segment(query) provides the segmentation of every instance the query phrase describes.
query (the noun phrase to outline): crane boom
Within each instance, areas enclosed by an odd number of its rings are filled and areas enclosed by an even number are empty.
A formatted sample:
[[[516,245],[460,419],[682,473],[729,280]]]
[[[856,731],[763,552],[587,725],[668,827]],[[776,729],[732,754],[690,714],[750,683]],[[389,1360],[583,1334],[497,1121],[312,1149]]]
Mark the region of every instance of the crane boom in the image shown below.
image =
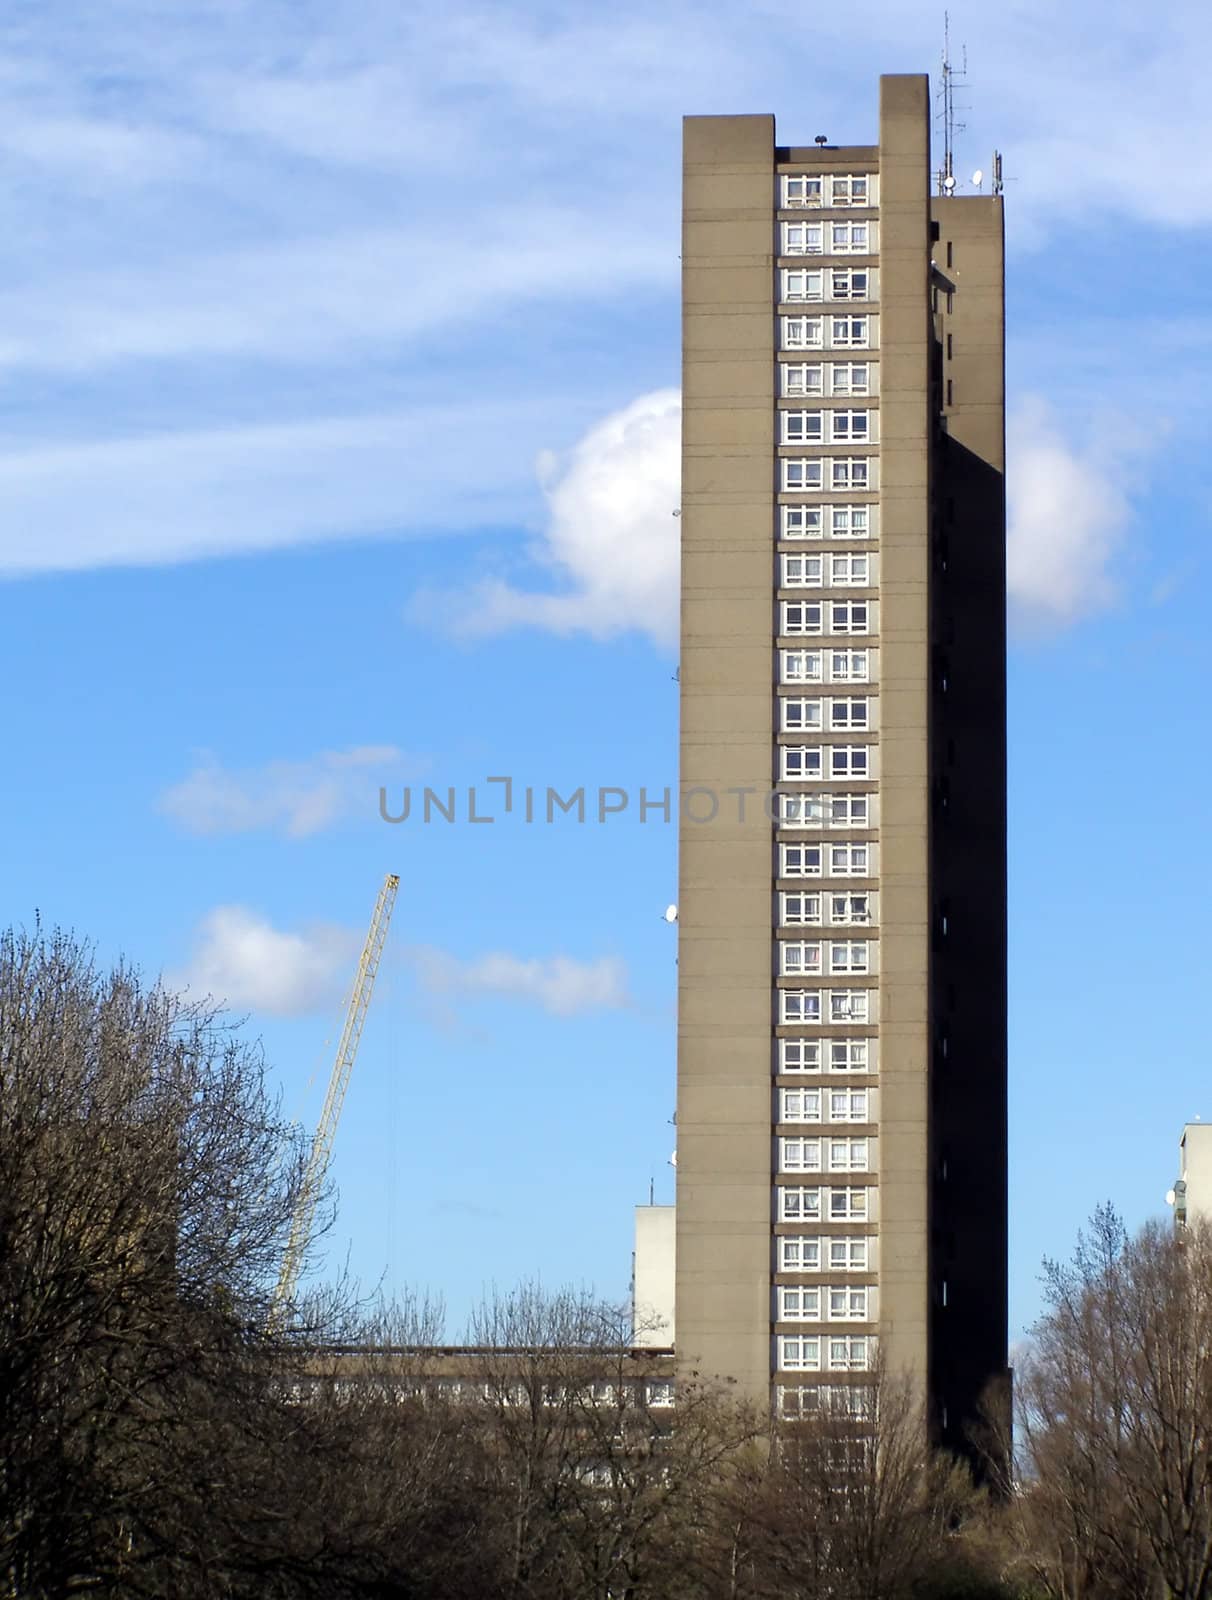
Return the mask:
[[[277,1323],[293,1295],[311,1233],[323,1181],[331,1156],[336,1130],[374,986],[399,885],[399,876],[387,873],[381,886],[357,969],[320,1119],[315,1133],[291,1221],[290,1231],[273,1300],[270,1325]]]

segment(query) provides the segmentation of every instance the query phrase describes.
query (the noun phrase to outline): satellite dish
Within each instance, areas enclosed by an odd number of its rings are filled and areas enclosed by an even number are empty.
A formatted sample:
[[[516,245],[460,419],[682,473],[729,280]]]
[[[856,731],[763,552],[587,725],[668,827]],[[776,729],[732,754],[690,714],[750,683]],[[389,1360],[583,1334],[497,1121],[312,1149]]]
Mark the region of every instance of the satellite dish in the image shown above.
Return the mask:
[[[669,1164],[676,1168],[677,1164],[677,1152],[675,1148],[669,1159]]]
[[[977,169],[973,174],[972,181],[975,186],[979,188],[983,181],[983,169]]]
[[[668,924],[672,924],[676,922],[678,918],[678,909],[676,904],[669,904],[663,914],[663,920]]]
[[[1167,1205],[1172,1206],[1175,1204],[1177,1196],[1175,1190],[1172,1188],[1166,1192],[1165,1201]]]
[[[948,174],[943,181],[943,187],[947,194],[950,194],[956,186],[956,181],[953,175]]]

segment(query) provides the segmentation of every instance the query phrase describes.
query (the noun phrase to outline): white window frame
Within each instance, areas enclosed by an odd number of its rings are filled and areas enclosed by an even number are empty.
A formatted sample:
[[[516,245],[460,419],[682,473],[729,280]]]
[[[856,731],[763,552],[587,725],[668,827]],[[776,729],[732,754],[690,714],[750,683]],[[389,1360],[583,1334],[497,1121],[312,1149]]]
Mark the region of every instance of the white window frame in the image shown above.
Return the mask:
[[[824,716],[824,702],[819,697],[781,696],[780,701],[781,716],[780,731],[800,733],[818,733],[822,731]],[[816,769],[820,770],[819,760]]]
[[[825,651],[819,649],[782,649],[779,653],[779,680],[781,684],[819,683],[823,681]]]
[[[844,490],[852,492],[870,492],[876,485],[876,458],[857,456],[836,456],[827,458],[829,467],[828,486],[830,490]]]
[[[819,588],[825,586],[825,578],[829,563],[825,554],[812,551],[780,552],[780,588]]]
[[[823,705],[828,727],[831,731],[866,733],[874,728],[875,724],[873,696],[840,696],[826,698]]]
[[[822,1254],[821,1239],[816,1236],[801,1236],[779,1235],[777,1239],[777,1270],[781,1272],[816,1272],[820,1270]]]
[[[828,413],[821,410],[781,409],[780,414],[780,443],[785,446],[798,446],[811,447],[828,442],[825,420]]]
[[[860,877],[867,878],[877,876],[873,856],[875,845],[864,842],[831,844],[827,848],[827,853],[822,860],[822,877]]]
[[[779,989],[779,1022],[784,1025],[816,1026],[820,1024],[823,1008],[822,992],[817,990]]]
[[[822,635],[824,631],[825,603],[820,601],[781,601],[780,606],[780,618],[779,627],[780,637],[809,637]]]
[[[816,1185],[806,1186],[793,1185],[778,1187],[776,1209],[778,1220],[782,1222],[797,1222],[820,1223],[826,1211],[826,1192]],[[819,1270],[819,1256],[817,1269],[800,1265],[793,1267],[781,1264],[778,1271],[800,1271]],[[781,1253],[778,1259],[782,1264],[783,1260]],[[780,1243],[784,1236],[780,1236]]]
[[[865,746],[832,745],[827,747],[829,754],[827,777],[831,781],[849,780],[866,781],[874,776],[873,747]]]
[[[829,412],[829,442],[836,444],[871,444],[877,442],[876,422],[878,413],[869,408],[835,408]]]
[[[795,782],[818,782],[822,776],[823,754],[821,746],[796,746],[782,745],[780,749],[780,781]]]
[[[827,1150],[818,1153],[817,1159],[824,1161],[824,1167],[791,1169],[783,1170],[800,1170],[827,1171],[831,1173],[866,1172],[870,1170],[870,1139],[866,1137],[835,1136],[825,1139]],[[809,1142],[801,1140],[801,1144]]]
[[[847,538],[866,540],[874,539],[874,507],[867,505],[857,506],[844,505],[830,507],[827,525],[830,539]]]
[[[821,174],[781,174],[780,179],[780,200],[782,209],[803,209],[818,208],[824,204],[825,176]]]
[[[826,363],[817,362],[786,362],[780,363],[782,377],[781,394],[784,398],[823,397],[826,393]]]
[[[857,1039],[838,1039],[832,1038],[825,1042],[821,1069],[832,1073],[841,1072],[870,1073],[873,1069],[873,1041],[865,1038]],[[845,1059],[841,1058],[845,1051]]]
[[[857,208],[870,208],[874,206],[874,176],[869,174],[830,174],[829,179],[829,203],[831,207],[853,206]]]
[[[780,506],[780,537],[784,539],[818,539],[822,537],[824,525],[823,514],[824,508],[818,505],[794,504]]]
[[[839,682],[850,683],[870,683],[871,652],[865,648],[855,650],[843,649],[829,649],[827,656],[827,681],[831,683]],[[826,662],[822,660],[822,669],[826,670]]]
[[[827,1219],[834,1222],[843,1221],[868,1221],[870,1214],[869,1191],[866,1187],[858,1186],[843,1187],[835,1186],[828,1189],[828,1200],[825,1209]]]
[[[822,1322],[822,1285],[776,1285],[776,1303],[775,1314],[777,1322]],[[831,1320],[852,1320],[839,1318]]]
[[[866,1236],[829,1235],[827,1239],[829,1260],[827,1269],[831,1272],[865,1272],[869,1270],[869,1242]]]
[[[779,1171],[785,1173],[796,1173],[805,1172],[819,1174],[823,1171],[822,1139],[799,1136],[779,1136]],[[855,1169],[837,1168],[832,1170],[853,1170]]]
[[[868,220],[856,221],[829,221],[827,228],[828,255],[858,254],[863,255],[875,254],[878,248],[874,234],[875,224]]]
[[[855,990],[844,989],[829,991],[829,1006],[824,1009],[831,1023],[847,1023],[868,1024],[872,1019],[871,991],[864,989]]]
[[[838,635],[865,636],[876,630],[871,627],[872,615],[872,601],[849,601],[847,602],[830,602],[828,608],[829,633]]]
[[[842,1338],[831,1338],[827,1341],[829,1371],[869,1371],[875,1341],[866,1336],[846,1336]],[[799,1370],[817,1370],[807,1368]]]
[[[832,293],[834,274],[825,268],[817,267],[780,268],[779,299],[782,304],[821,304],[828,298],[867,299],[866,295],[859,296],[846,293],[840,296]]]
[[[871,1111],[870,1090],[831,1087],[827,1090],[828,1122],[833,1123],[866,1123],[872,1120]]]
[[[876,299],[876,281],[874,268],[854,268],[830,269],[828,287],[831,300],[868,303]]]
[[[857,975],[869,976],[875,969],[874,953],[875,949],[874,941],[864,940],[829,940],[823,958],[826,971],[834,974]]]
[[[829,1322],[850,1321],[866,1322],[871,1320],[869,1288],[863,1285],[830,1285],[825,1288],[827,1298],[828,1318]],[[821,1302],[819,1296],[817,1302],[818,1308]]]
[[[779,1038],[778,1046],[777,1072],[789,1074],[815,1074],[821,1071],[823,1041],[800,1038]]]
[[[825,475],[823,458],[780,457],[782,491],[789,493],[815,493],[823,491]]]
[[[830,395],[840,397],[869,397],[873,392],[871,381],[872,363],[866,361],[858,362],[847,361],[828,363],[828,391]]]
[[[829,552],[825,570],[830,587],[871,587],[875,580],[874,559],[869,552]]]
[[[787,878],[819,879],[823,877],[826,860],[826,846],[814,843],[781,842],[779,846],[779,877]]]
[[[779,1336],[777,1340],[777,1360],[778,1370],[793,1371],[821,1371],[822,1337],[797,1336]]]
[[[822,925],[823,905],[824,897],[820,889],[810,893],[781,891],[779,895],[779,926],[784,927],[816,927]]]
[[[870,891],[839,893],[827,892],[822,897],[821,911],[828,914],[824,919],[828,926],[871,926],[875,921],[874,894]]]
[[[777,1091],[778,1099],[777,1121],[782,1124],[821,1124],[824,1120],[824,1095],[828,1092],[815,1086],[782,1087]]]
[[[819,976],[824,970],[824,948],[821,941],[783,940],[778,942],[779,958],[779,975],[788,977]]]
[[[825,338],[826,332],[824,316],[783,315],[780,319],[780,348],[784,350],[822,350],[826,347]],[[869,329],[862,332],[863,343],[848,342],[842,348],[868,348]],[[848,321],[857,319],[831,319],[831,321]],[[849,340],[851,330],[846,335]]]
[[[785,346],[791,348],[871,349],[871,317],[867,315],[830,315],[827,346]],[[821,329],[821,339],[825,338],[825,330]]]
[[[797,220],[783,220],[780,224],[780,255],[784,257],[812,257],[824,255],[827,232],[827,224],[819,220]]]

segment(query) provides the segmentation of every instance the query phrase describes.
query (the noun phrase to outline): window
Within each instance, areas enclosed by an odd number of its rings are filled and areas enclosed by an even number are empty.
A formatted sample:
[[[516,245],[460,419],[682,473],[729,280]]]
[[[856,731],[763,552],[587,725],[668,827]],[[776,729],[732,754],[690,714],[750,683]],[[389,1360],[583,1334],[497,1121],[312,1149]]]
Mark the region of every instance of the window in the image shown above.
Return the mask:
[[[646,1387],[646,1394],[647,1402],[650,1407],[663,1407],[672,1406],[675,1402],[675,1390],[673,1380],[669,1379],[648,1380]]]
[[[806,991],[802,990],[780,989],[779,993],[780,1009],[780,1021],[787,1024],[812,1024],[819,1023],[821,1019],[821,992],[816,990]]]
[[[867,490],[871,485],[870,461],[866,458],[845,457],[829,458],[829,480],[831,488],[841,490]],[[818,480],[815,487],[820,487],[819,470],[821,462],[810,463],[818,468]]]
[[[796,1385],[798,1386],[778,1386],[776,1396],[778,1414],[782,1419],[795,1420],[813,1416],[820,1408],[820,1390],[818,1386]]]
[[[786,539],[819,538],[822,533],[822,508],[802,505],[785,505],[780,507],[781,517],[781,536]]]
[[[821,680],[823,661],[822,652],[818,650],[782,650],[780,654],[780,682],[785,683],[816,682]]]
[[[780,1170],[793,1172],[798,1171],[820,1172],[821,1168],[821,1140],[815,1139],[784,1137],[779,1139],[780,1151]],[[845,1170],[843,1167],[834,1170]]]
[[[873,1342],[862,1336],[829,1339],[829,1370],[867,1370],[869,1362],[869,1345]],[[799,1341],[806,1344],[814,1341]]]
[[[782,204],[786,209],[810,206],[820,206],[822,202],[822,177],[818,175],[784,175],[782,179]]]
[[[778,1120],[783,1123],[794,1123],[799,1122],[818,1123],[822,1121],[822,1091],[818,1089],[784,1088],[779,1091],[779,1113]]]
[[[868,1215],[868,1191],[864,1188],[834,1188],[829,1191],[829,1215],[831,1221],[865,1220]],[[866,1241],[862,1241],[864,1248],[864,1263],[865,1255]]]
[[[831,537],[865,539],[873,537],[869,506],[855,506],[853,507],[832,507],[829,524]]]
[[[834,1089],[829,1091],[829,1121],[834,1122],[857,1122],[862,1123],[868,1121],[869,1098],[867,1090]]]
[[[820,925],[821,920],[821,896],[817,894],[795,894],[783,893],[780,897],[780,926]]]
[[[868,1291],[866,1287],[840,1287],[828,1289],[828,1317],[830,1321],[845,1320],[867,1321],[868,1315]]]
[[[866,602],[860,603],[833,603],[830,608],[830,632],[838,634],[866,634],[868,630],[869,609]],[[806,632],[814,630],[802,629]]]
[[[787,349],[818,349],[824,346],[824,321],[822,317],[785,316],[781,318],[782,328],[782,348]],[[866,346],[866,318],[840,319],[834,318],[834,343],[837,343],[836,326],[837,322],[863,322],[863,338],[847,338],[843,342],[850,347]]]
[[[828,1065],[830,1071],[839,1071],[866,1072],[870,1070],[869,1041],[865,1039],[851,1040],[834,1040],[828,1042]]]
[[[819,1287],[779,1286],[777,1290],[777,1301],[776,1316],[778,1321],[817,1321],[821,1319],[821,1291]],[[842,1319],[831,1314],[831,1321]]]
[[[777,1358],[779,1369],[792,1371],[797,1370],[807,1370],[818,1371],[821,1365],[821,1340],[816,1338],[790,1337],[784,1336],[777,1340],[778,1353]],[[839,1341],[844,1344],[858,1341]]]
[[[843,363],[832,364],[830,371],[830,393],[836,396],[848,395],[852,396],[867,395],[870,391],[870,369],[867,363]]]
[[[870,969],[870,949],[867,941],[837,941],[829,945],[829,971],[836,973],[867,973]]]
[[[818,1188],[787,1187],[778,1189],[778,1220],[789,1221],[819,1221],[822,1213],[822,1191]],[[806,1244],[818,1244],[817,1266],[819,1267],[819,1241],[792,1239],[779,1239],[780,1245],[802,1246]],[[790,1267],[780,1253],[780,1271],[817,1270],[800,1264]],[[797,1259],[802,1263],[802,1256]]]
[[[829,778],[833,780],[847,778],[865,780],[870,776],[869,749],[862,746],[831,746],[829,750]]]
[[[825,568],[825,558],[818,554],[784,554],[780,557],[781,569],[781,586],[786,587],[806,586],[811,587],[820,587],[823,581]]]
[[[821,1042],[801,1039],[779,1039],[779,1071],[784,1073],[801,1072],[816,1072],[821,1068]]]
[[[788,1236],[781,1236],[777,1239],[778,1251],[778,1270],[785,1272],[803,1272],[819,1270],[821,1262],[821,1243],[819,1239]],[[819,1194],[819,1190],[784,1190],[784,1194]]]
[[[832,206],[866,206],[872,203],[870,196],[870,179],[865,175],[858,176],[852,175],[843,176],[833,175],[831,183],[831,193],[830,198]]]
[[[835,1138],[827,1141],[829,1168],[830,1172],[863,1171],[868,1169],[868,1140],[864,1138]],[[818,1146],[817,1159],[819,1168],[819,1141],[815,1141]],[[814,1143],[814,1141],[798,1141],[802,1144]]]
[[[865,554],[830,554],[829,559],[829,581],[832,586],[867,586],[871,581],[871,556]]]
[[[827,825],[835,827],[865,827],[870,825],[870,797],[866,795],[834,795],[828,796]]]
[[[783,381],[782,394],[787,397],[806,396],[820,396],[824,394],[824,367],[820,364],[784,363],[781,368]]]
[[[819,222],[782,222],[781,227],[781,254],[785,256],[818,255],[823,254],[824,244],[824,225]]]
[[[785,780],[794,781],[802,781],[821,778],[822,752],[820,747],[801,747],[783,746],[780,751],[781,757],[780,777]]]
[[[830,993],[830,1022],[853,1022],[866,1023],[869,1019],[869,990],[835,990]]]
[[[830,343],[833,348],[868,348],[870,341],[870,319],[865,316],[835,316],[830,319]],[[819,323],[822,319],[797,319],[803,321],[814,320]],[[783,319],[787,322],[795,319]]]
[[[820,602],[784,602],[781,606],[780,633],[788,636],[816,634],[822,633],[822,606]],[[845,631],[867,631],[853,628]]]
[[[824,413],[820,411],[791,411],[785,410],[780,412],[782,426],[781,443],[789,445],[812,445],[824,442],[825,432],[823,423]]]
[[[832,1237],[828,1241],[830,1271],[866,1271],[868,1267],[868,1242],[866,1238]],[[840,1190],[833,1192],[845,1195],[850,1191]],[[860,1194],[866,1191],[853,1191]]]
[[[831,274],[832,298],[836,300],[868,300],[871,285],[871,273],[866,269],[834,269]]]
[[[819,302],[824,299],[825,273],[822,269],[797,269],[782,269],[780,298],[784,302]],[[866,298],[865,289],[863,295],[835,295],[835,298]]]
[[[782,487],[784,491],[819,491],[823,486],[823,463],[821,459],[785,458],[781,460],[782,472]]]
[[[869,656],[867,650],[839,650],[830,652],[829,659],[829,676],[831,681],[867,682],[869,675]]]
[[[782,730],[790,732],[820,731],[822,724],[822,700],[793,697],[782,697],[780,703],[782,714]],[[820,771],[819,750],[816,771]]]
[[[871,846],[864,844],[843,844],[829,847],[829,871],[831,876],[868,876],[873,870],[871,863]]]
[[[821,797],[804,794],[781,794],[777,796],[778,805],[777,816],[780,823],[785,826],[827,826],[825,803]]]
[[[870,223],[865,222],[829,223],[829,232],[830,254],[866,254],[871,247]]]
[[[870,702],[865,696],[858,698],[834,698],[828,701],[830,728],[836,731],[859,730],[866,730],[869,725]]]
[[[835,443],[867,443],[872,437],[871,419],[872,413],[866,410],[835,410],[830,413],[831,425],[830,433],[831,441]]]
[[[847,895],[830,895],[828,900],[829,920],[832,925],[859,924],[868,924],[871,920],[871,898],[868,894]]]
[[[790,942],[784,941],[779,943],[780,959],[780,974],[788,976],[818,974],[822,969],[822,946],[818,943]]]
[[[781,844],[779,848],[779,873],[781,877],[821,876],[823,863],[823,847],[819,845]]]

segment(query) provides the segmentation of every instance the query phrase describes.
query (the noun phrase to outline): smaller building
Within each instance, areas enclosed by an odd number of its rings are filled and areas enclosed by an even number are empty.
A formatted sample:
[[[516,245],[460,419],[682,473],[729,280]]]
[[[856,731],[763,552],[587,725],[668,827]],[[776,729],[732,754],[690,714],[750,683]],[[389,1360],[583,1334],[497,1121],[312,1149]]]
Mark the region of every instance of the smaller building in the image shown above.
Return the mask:
[[[1212,1222],[1212,1123],[1186,1123],[1180,1142],[1179,1176],[1168,1198],[1173,1205],[1176,1225],[1182,1226],[1195,1217]]]
[[[638,1348],[668,1348],[674,1346],[675,1246],[675,1206],[649,1204],[635,1207],[635,1244],[633,1278],[633,1345]]]

